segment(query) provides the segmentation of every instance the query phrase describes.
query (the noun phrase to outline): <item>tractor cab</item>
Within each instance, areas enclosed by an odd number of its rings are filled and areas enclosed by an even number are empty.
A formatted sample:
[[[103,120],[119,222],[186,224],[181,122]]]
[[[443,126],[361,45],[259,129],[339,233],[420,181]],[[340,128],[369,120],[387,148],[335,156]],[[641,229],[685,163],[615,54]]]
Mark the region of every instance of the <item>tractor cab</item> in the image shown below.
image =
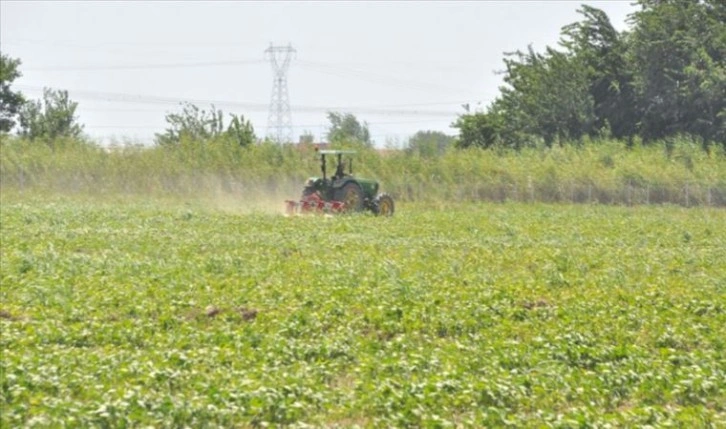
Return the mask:
[[[331,178],[334,183],[348,177],[353,177],[352,161],[352,157],[348,157],[348,173],[345,173],[345,163],[343,159],[343,155],[346,154],[352,155],[356,153],[355,151],[331,150],[323,150],[319,152],[321,156],[321,169],[323,176],[323,181],[327,180],[326,169],[327,165],[326,158],[327,155],[332,155],[337,159],[337,163],[335,173]]]

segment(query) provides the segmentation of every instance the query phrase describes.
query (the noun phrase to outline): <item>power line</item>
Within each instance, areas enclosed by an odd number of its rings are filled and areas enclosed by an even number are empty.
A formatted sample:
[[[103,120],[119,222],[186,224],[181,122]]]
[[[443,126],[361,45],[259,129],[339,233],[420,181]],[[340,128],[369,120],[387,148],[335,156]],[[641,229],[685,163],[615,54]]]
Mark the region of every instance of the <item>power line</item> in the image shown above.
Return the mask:
[[[261,60],[237,60],[233,61],[219,61],[201,62],[179,63],[147,64],[123,65],[93,66],[70,67],[66,66],[51,66],[25,69],[25,71],[46,71],[55,72],[78,71],[124,70],[129,70],[140,69],[138,70],[155,69],[188,68],[197,67],[222,66],[233,66],[240,65],[261,64],[265,62]]]
[[[19,39],[12,39],[10,40],[3,40],[1,44],[28,44],[63,47],[78,49],[87,49],[106,48],[110,46],[127,46],[136,49],[140,47],[154,46],[169,47],[192,47],[196,46],[203,47],[235,47],[239,48],[240,42],[211,42],[189,41],[161,42],[145,41],[141,42],[115,41],[90,44],[79,44],[72,41],[60,40]]]
[[[185,102],[196,104],[216,104],[255,109],[265,109],[267,104],[259,103],[244,103],[206,99],[179,98],[150,95],[144,95],[124,93],[116,93],[86,90],[68,89],[67,91],[75,97],[94,99],[100,101],[124,103],[139,104],[158,104],[167,105],[171,104],[176,105]],[[16,85],[17,88],[21,89],[38,91],[43,89],[43,87],[24,85]]]
[[[234,107],[251,111],[268,111],[269,105],[262,103],[248,103],[223,100],[180,98],[122,93],[114,93],[84,90],[67,89],[73,97],[109,102],[139,104],[177,105],[184,102],[200,105],[205,104],[209,105]],[[353,105],[345,106],[338,105],[318,106],[301,105],[294,107],[294,111],[320,113],[318,112],[341,111],[362,114],[410,116],[445,117],[455,116],[461,113],[453,110],[399,109],[384,108],[376,106],[357,106]],[[16,85],[17,88],[22,90],[41,91],[43,87],[24,85]],[[427,104],[417,104],[422,107]],[[410,106],[417,106],[416,103]],[[404,107],[406,105],[398,105]]]
[[[155,103],[166,104],[175,104],[186,101],[204,104],[216,104],[230,106],[250,107],[254,110],[268,105],[262,102],[252,103],[244,103],[229,101],[225,101],[206,99],[189,99],[173,98],[149,95],[141,95],[125,93],[113,93],[97,91],[83,90],[68,90],[73,94],[104,102],[111,102],[151,104]],[[335,111],[383,109],[392,109],[410,107],[443,106],[445,105],[458,107],[467,102],[471,102],[471,100],[457,100],[453,101],[438,101],[411,103],[372,105],[340,105],[318,106],[296,106],[296,109],[312,111],[328,110]],[[45,87],[29,85],[16,85],[17,88],[28,91],[41,93]],[[444,112],[447,113],[457,113],[455,112]],[[117,109],[107,109],[110,111]]]
[[[366,61],[336,61],[333,63],[325,61],[314,60],[310,59],[305,62],[317,65],[349,68],[353,68],[357,70],[363,70],[372,71],[369,69],[380,70],[382,65],[388,69],[393,66],[418,67],[426,70],[457,71],[463,72],[472,69],[473,63],[471,60],[467,61],[457,61],[459,62],[444,60],[445,61],[429,60],[390,60],[386,59],[376,63],[374,59]]]
[[[429,82],[415,81],[353,69],[341,67],[320,63],[300,61],[301,67],[314,72],[335,76],[347,79],[354,79],[376,84],[420,91],[454,92],[461,94],[472,94],[471,90]],[[263,60],[248,59],[250,60],[217,61],[178,63],[137,64],[96,65],[80,66],[68,66],[62,65],[26,68],[25,71],[32,72],[42,71],[47,72],[72,72],[95,71],[135,70],[172,69],[188,68],[254,65],[263,64]]]
[[[93,125],[83,124],[85,128],[94,128],[111,129],[115,128],[122,129],[150,129],[158,130],[164,126],[142,125],[125,125],[121,124],[115,125],[111,124]],[[421,123],[433,123],[429,120],[422,120],[420,121],[398,121],[372,122],[364,121],[367,126],[394,125]],[[306,128],[325,129],[330,128],[330,125],[318,124],[302,124],[300,125],[296,125],[292,128],[304,131]],[[402,135],[407,133],[401,133],[389,132],[389,134],[397,134]]]
[[[150,47],[179,47],[183,48],[194,47],[231,47],[240,48],[240,42],[203,42],[197,41],[177,42],[155,42],[151,41],[135,42],[123,42],[117,41],[89,44],[78,44],[73,41],[28,39],[2,39],[0,45],[15,45],[26,44],[87,50],[104,50],[110,47],[125,46],[133,48],[133,52],[139,52],[139,48]],[[417,67],[423,67],[427,69],[433,69],[438,68],[444,70],[461,71],[472,66],[471,60],[459,62],[426,60],[420,61],[391,61],[387,60],[380,64],[388,66],[395,65]],[[381,67],[370,62],[340,62],[332,63],[309,60],[310,64],[350,67],[370,66]],[[251,47],[252,43],[245,44]]]
[[[350,109],[385,109],[407,107],[411,107],[434,106],[439,105],[460,106],[467,101],[456,101],[454,102],[440,102],[418,103],[391,105],[369,106],[358,106],[338,107],[330,108],[330,110],[337,111],[344,111]],[[84,104],[82,107],[84,111],[103,112],[158,112],[159,109],[122,108],[104,107],[88,107],[88,104]],[[91,105],[95,101],[99,101],[102,103],[110,102],[113,100],[90,100]],[[415,121],[406,121],[409,122],[422,122],[420,119]],[[261,106],[262,102],[257,104]],[[121,103],[126,103],[122,101]]]
[[[402,79],[390,76],[373,73],[363,70],[337,66],[329,64],[300,60],[299,62],[301,67],[322,73],[345,78],[353,78],[373,83],[398,87],[403,88],[428,91],[433,90],[471,94],[472,90],[451,87],[429,82],[419,82],[408,79]]]
[[[413,120],[411,121],[386,121],[382,122],[374,121],[373,122],[365,121],[365,125],[371,126],[388,125],[410,124],[423,123],[431,123],[433,120]],[[124,125],[120,124],[118,125],[106,124],[104,125],[94,125],[89,127],[98,128],[139,128],[158,129],[160,126],[144,125]],[[308,124],[302,124],[293,126],[294,129],[313,128],[328,128],[331,126],[318,123],[312,123]],[[89,111],[97,111],[92,109]]]

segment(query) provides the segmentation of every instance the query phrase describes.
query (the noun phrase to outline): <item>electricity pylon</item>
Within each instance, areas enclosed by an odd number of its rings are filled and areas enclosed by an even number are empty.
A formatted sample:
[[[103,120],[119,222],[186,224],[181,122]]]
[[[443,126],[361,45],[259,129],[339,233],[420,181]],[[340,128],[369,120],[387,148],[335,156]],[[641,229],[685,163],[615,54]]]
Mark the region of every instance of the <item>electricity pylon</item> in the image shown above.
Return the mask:
[[[271,46],[264,51],[272,66],[273,72],[273,84],[270,104],[269,108],[267,136],[275,141],[279,144],[293,142],[293,132],[288,90],[287,81],[287,71],[293,56],[296,52],[289,43],[287,46]]]

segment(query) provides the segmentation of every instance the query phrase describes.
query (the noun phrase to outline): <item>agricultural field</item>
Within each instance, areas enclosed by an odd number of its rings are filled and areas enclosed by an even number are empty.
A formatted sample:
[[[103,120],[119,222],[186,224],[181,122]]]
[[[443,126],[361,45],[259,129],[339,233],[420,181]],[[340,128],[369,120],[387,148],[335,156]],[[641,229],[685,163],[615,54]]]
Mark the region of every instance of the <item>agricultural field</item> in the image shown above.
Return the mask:
[[[358,215],[334,217],[286,217],[271,210],[222,207],[215,204],[59,197],[12,197],[2,199],[0,260],[1,427],[503,427],[606,427],[639,426],[726,427],[726,211],[717,207],[565,205],[534,203],[401,203],[392,219]]]

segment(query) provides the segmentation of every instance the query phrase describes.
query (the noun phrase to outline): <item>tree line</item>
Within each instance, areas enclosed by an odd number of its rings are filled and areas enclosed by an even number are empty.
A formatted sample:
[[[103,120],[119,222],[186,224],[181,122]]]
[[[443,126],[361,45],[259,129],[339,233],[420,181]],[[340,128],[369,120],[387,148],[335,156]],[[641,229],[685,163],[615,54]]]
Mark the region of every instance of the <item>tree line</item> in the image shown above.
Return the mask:
[[[545,52],[536,52],[532,49],[505,54],[504,84],[500,89],[500,95],[484,111],[461,115],[453,126],[459,130],[458,145],[462,147],[476,146],[485,148],[495,146],[518,147],[541,144],[548,146],[578,141],[584,137],[612,137],[632,142],[639,140],[645,143],[678,135],[689,135],[702,141],[705,147],[717,143],[726,146],[726,2],[719,0],[637,0],[639,10],[629,16],[630,29],[619,33],[602,10],[584,4],[578,11],[583,19],[562,28],[559,47],[546,47]]]
[[[0,53],[0,135],[9,132],[17,127],[17,133],[20,137],[31,140],[42,139],[50,141],[60,137],[80,138],[83,131],[83,125],[79,124],[76,115],[78,103],[70,100],[67,91],[44,88],[43,100],[28,100],[21,92],[12,90],[10,86],[14,80],[21,76],[19,68],[21,61]]]
[[[626,140],[630,145],[683,136],[699,139],[706,150],[714,143],[726,148],[726,2],[719,0],[636,0],[639,10],[629,16],[629,29],[618,33],[603,10],[584,5],[578,10],[582,20],[563,27],[558,47],[549,47],[538,53],[530,46],[527,50],[504,53],[504,85],[500,87],[500,95],[483,111],[463,113],[452,125],[459,135],[453,137],[437,131],[419,131],[407,143],[407,151],[427,157],[441,155],[448,147],[513,148],[576,144],[585,137]],[[30,140],[41,139],[51,141],[58,137],[81,137],[83,130],[75,115],[77,104],[70,100],[66,91],[44,89],[43,100],[31,101],[9,87],[20,74],[20,61],[0,54],[0,133],[8,133],[17,125],[19,136]],[[241,115],[231,115],[226,126],[223,112],[213,107],[208,111],[189,103],[182,103],[181,111],[166,115],[167,129],[155,135],[155,144],[162,146],[175,146],[183,140],[198,141],[222,140],[243,146],[259,141],[250,122]],[[328,112],[328,142],[373,147],[368,125],[350,113]],[[299,139],[309,143],[314,137],[306,131]]]
[[[42,100],[27,100],[23,94],[10,88],[10,84],[21,75],[19,68],[21,61],[0,54],[0,133],[9,133],[15,129],[18,136],[26,140],[46,142],[52,144],[55,139],[63,137],[82,139],[84,126],[78,122],[76,114],[78,103],[70,99],[67,91],[44,88]],[[226,125],[224,112],[213,105],[209,111],[187,102],[181,102],[180,111],[165,114],[167,127],[163,132],[155,134],[154,141],[156,146],[173,147],[185,142],[224,142],[244,147],[262,141],[256,136],[252,123],[241,115],[230,114]],[[353,113],[327,112],[329,126],[326,136],[327,142],[367,148],[374,146],[367,123],[360,121]],[[434,131],[420,131],[409,140],[409,150],[416,150],[428,157],[440,153],[453,142],[453,137]],[[300,136],[300,142],[314,143],[314,137],[309,131]]]

